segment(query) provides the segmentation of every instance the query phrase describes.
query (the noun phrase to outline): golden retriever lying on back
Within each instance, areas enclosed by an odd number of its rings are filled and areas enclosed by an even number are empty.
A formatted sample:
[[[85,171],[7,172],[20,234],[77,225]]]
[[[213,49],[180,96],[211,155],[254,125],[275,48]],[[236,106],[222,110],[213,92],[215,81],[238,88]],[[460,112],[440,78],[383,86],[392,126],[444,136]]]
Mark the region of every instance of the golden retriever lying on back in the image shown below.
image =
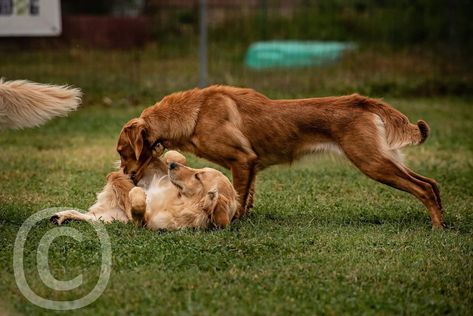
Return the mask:
[[[131,221],[154,230],[175,230],[183,228],[195,228],[226,227],[232,219],[238,207],[237,194],[227,177],[217,170],[211,168],[195,169],[186,166],[185,157],[176,151],[169,151],[162,158],[154,157],[144,171],[143,176],[135,187],[130,178],[120,170],[109,174],[107,178],[107,183],[102,192],[98,194],[96,203],[90,207],[89,212],[84,214],[74,210],[68,210],[56,213],[50,220],[60,225],[68,220],[83,220],[92,221],[101,220],[105,222],[110,222],[114,220],[125,222]]]

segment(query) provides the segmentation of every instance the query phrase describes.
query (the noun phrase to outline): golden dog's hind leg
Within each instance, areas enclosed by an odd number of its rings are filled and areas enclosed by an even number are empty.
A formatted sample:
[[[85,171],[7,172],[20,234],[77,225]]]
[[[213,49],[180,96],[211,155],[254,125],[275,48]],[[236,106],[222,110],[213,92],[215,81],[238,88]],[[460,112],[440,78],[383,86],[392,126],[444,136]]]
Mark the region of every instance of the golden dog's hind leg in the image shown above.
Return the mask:
[[[143,226],[145,225],[146,202],[146,194],[142,188],[138,187],[134,187],[134,188],[130,190],[129,194],[130,204],[130,211],[133,221],[136,225]]]
[[[93,214],[87,213],[81,213],[75,210],[65,210],[67,211],[62,211],[55,214],[51,216],[50,221],[55,224],[60,225],[70,220],[83,221],[94,221],[99,220]]]

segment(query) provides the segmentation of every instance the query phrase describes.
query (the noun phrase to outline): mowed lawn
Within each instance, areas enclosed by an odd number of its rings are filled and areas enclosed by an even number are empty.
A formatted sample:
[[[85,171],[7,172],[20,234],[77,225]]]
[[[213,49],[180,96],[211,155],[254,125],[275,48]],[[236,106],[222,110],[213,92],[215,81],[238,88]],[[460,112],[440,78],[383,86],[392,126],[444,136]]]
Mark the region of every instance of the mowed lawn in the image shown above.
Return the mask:
[[[0,138],[0,314],[47,315],[51,314],[86,315],[178,315],[353,314],[449,314],[472,315],[473,304],[473,109],[470,101],[450,98],[432,99],[386,99],[414,120],[426,119],[433,130],[426,144],[405,150],[407,164],[419,173],[436,179],[440,185],[448,228],[443,231],[432,231],[428,215],[422,204],[409,195],[374,182],[364,176],[342,159],[328,156],[309,158],[292,166],[279,166],[268,169],[259,175],[255,208],[248,217],[234,223],[226,230],[202,231],[153,232],[127,224],[115,223],[107,226],[113,250],[111,279],[103,295],[89,306],[75,311],[54,312],[37,307],[26,300],[15,285],[12,262],[14,241],[21,224],[32,214],[45,208],[69,206],[86,210],[94,201],[116,159],[115,143],[122,124],[139,113],[143,107],[116,107],[86,106],[67,118],[53,120],[44,127],[20,131],[2,131]],[[82,297],[94,287],[100,267],[100,244],[91,226],[86,223],[67,223],[67,227],[77,228],[84,236],[79,243],[69,237],[60,237],[54,241],[49,252],[49,263],[54,277],[66,281],[82,273],[85,283],[76,290],[60,292],[48,289],[39,278],[36,265],[36,249],[42,236],[55,227],[45,219],[30,230],[26,246],[24,268],[29,285],[38,295],[57,300],[69,300]],[[204,160],[190,158],[192,166],[212,165]]]

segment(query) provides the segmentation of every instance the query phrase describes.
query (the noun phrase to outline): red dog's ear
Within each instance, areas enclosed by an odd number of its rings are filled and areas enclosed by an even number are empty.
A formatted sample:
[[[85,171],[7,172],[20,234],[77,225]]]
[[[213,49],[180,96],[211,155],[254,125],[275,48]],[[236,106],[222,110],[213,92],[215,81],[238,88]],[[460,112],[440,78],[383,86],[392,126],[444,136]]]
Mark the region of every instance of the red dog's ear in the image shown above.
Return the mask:
[[[134,119],[127,124],[124,129],[124,132],[128,139],[130,145],[134,151],[136,160],[138,161],[140,157],[143,150],[145,133],[146,131],[145,121],[141,118],[136,118],[138,119]]]
[[[229,200],[223,195],[219,193],[216,187],[215,187],[208,191],[205,197],[204,197],[202,206],[204,210],[209,214],[214,225],[218,227],[223,228],[229,225],[230,221],[229,214],[230,213],[229,208]]]

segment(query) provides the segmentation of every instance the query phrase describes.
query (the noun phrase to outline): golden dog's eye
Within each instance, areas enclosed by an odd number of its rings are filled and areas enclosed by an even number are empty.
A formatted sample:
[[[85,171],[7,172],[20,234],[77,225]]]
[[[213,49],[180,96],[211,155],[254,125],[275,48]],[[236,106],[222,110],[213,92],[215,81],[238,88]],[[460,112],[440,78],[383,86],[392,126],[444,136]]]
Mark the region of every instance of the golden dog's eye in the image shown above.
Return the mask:
[[[194,176],[196,179],[200,181],[200,178],[198,173],[197,172]]]

